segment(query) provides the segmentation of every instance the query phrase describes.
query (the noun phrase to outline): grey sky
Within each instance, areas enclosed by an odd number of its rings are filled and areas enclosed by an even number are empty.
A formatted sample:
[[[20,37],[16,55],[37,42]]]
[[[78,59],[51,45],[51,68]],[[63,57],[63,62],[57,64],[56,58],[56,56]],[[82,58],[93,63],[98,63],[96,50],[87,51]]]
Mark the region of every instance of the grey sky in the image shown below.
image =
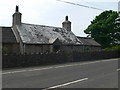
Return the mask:
[[[118,1],[120,0],[65,0],[63,1],[67,1],[75,3],[78,3],[83,5],[87,5],[87,6],[99,8],[103,10],[99,10],[97,10],[89,8],[82,7],[69,4],[57,1],[58,0],[1,0],[0,3],[0,11],[2,11],[0,14],[0,26],[11,26],[12,24],[12,16],[15,11],[15,6],[18,5],[19,5],[20,12],[22,13],[22,22],[27,23],[42,25],[46,25],[51,26],[61,27],[65,17],[67,14],[69,17],[69,19],[72,23],[72,30],[74,33],[75,34],[79,36],[86,36],[83,31],[85,30],[90,23],[95,17],[97,15],[98,15],[105,10],[112,10],[117,11],[118,7]]]

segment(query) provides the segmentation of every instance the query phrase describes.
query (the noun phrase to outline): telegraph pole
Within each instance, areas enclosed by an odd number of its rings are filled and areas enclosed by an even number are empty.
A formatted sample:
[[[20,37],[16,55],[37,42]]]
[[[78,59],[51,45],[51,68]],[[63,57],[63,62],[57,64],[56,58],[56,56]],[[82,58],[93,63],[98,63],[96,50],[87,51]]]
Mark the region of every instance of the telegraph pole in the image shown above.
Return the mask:
[[[116,20],[116,25],[117,23],[119,28],[120,26],[120,0],[118,3],[118,18]]]

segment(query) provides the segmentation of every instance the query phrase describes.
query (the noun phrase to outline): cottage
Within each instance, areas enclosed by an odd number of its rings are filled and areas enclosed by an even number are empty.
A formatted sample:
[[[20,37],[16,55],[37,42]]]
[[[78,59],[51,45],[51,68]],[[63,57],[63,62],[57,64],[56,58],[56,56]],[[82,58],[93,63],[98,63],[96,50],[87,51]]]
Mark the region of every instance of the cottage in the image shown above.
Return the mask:
[[[77,37],[71,30],[71,23],[68,19],[68,16],[65,17],[65,21],[62,24],[62,29],[61,27],[57,27],[41,25],[37,25],[25,23],[22,23],[21,20],[22,15],[19,11],[19,7],[17,5],[16,8],[14,15],[13,13],[13,22],[12,27],[0,27],[2,31],[2,37],[3,51],[6,53],[19,53],[23,54],[28,53],[42,53],[49,52],[49,53],[53,52],[57,52],[61,51],[66,52],[70,52],[77,51],[75,52],[92,51],[100,50],[101,46],[100,44],[99,44],[91,38],[81,37]]]

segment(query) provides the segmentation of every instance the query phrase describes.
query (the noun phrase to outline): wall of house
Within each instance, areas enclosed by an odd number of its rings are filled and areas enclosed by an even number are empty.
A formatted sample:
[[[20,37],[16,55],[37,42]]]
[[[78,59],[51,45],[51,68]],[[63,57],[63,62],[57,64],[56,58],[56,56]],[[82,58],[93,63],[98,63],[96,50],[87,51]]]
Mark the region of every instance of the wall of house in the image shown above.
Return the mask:
[[[66,53],[73,52],[86,52],[93,51],[97,51],[101,50],[101,48],[96,46],[97,47],[93,46],[84,46],[80,45],[82,46],[78,45],[61,45],[59,46],[58,44],[59,48],[57,47],[58,50],[55,49],[57,48],[53,45],[41,45],[35,44],[37,45],[33,44],[29,45],[30,44],[25,44],[23,45],[24,51],[24,53],[29,54],[37,53],[35,54],[40,53],[44,53],[59,52],[68,52]],[[3,44],[2,49],[3,49],[3,53],[9,53],[7,54],[15,53],[19,53],[24,54],[22,53],[21,53],[20,49],[20,45],[18,44],[8,43],[10,44]]]
[[[50,52],[51,46],[52,45],[44,45],[40,44],[42,45],[39,45],[35,44],[37,45],[33,44],[32,45],[26,44],[24,47],[24,53],[28,53],[26,54],[33,53],[45,53]]]
[[[101,50],[101,47],[99,46],[84,46],[84,51],[89,51],[87,52],[92,51],[97,51]]]
[[[43,53],[58,52],[69,52],[67,53],[72,52],[82,52],[87,51],[85,52],[94,51],[99,51],[100,49],[100,47],[90,46],[86,46],[80,45],[82,46],[78,45],[36,45],[38,44],[34,45],[36,44],[30,45],[28,44],[24,46],[24,53],[30,54],[31,53]]]
[[[101,50],[101,47],[97,46],[90,46],[76,45],[65,45],[60,47],[60,51],[71,52],[86,52],[93,51],[97,51]]]
[[[69,45],[36,45],[38,44],[34,45],[35,44],[31,45],[28,44],[24,46],[25,51],[24,49],[25,53],[29,54],[30,53],[44,53],[57,52],[73,52],[74,51],[79,52],[84,50],[83,46],[79,46]]]
[[[20,43],[20,53],[23,54],[24,54],[24,48],[21,38],[19,34],[17,25],[15,25],[11,28],[13,28],[13,31],[17,41],[18,42]]]
[[[2,53],[6,54],[10,54],[14,53],[19,54],[20,52],[19,44],[15,43],[2,43]]]
[[[74,51],[78,52],[82,52],[84,49],[84,47],[83,46],[73,45],[64,45],[60,47],[60,51],[69,52],[74,52]]]

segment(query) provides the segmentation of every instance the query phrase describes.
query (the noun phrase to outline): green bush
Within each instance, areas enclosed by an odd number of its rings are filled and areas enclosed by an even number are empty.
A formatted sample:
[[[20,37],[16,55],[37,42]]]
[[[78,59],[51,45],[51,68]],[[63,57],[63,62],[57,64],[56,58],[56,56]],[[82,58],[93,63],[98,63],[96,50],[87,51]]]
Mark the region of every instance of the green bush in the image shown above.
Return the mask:
[[[108,47],[110,48],[105,48],[105,50],[120,50],[120,45],[115,45],[117,46]]]

